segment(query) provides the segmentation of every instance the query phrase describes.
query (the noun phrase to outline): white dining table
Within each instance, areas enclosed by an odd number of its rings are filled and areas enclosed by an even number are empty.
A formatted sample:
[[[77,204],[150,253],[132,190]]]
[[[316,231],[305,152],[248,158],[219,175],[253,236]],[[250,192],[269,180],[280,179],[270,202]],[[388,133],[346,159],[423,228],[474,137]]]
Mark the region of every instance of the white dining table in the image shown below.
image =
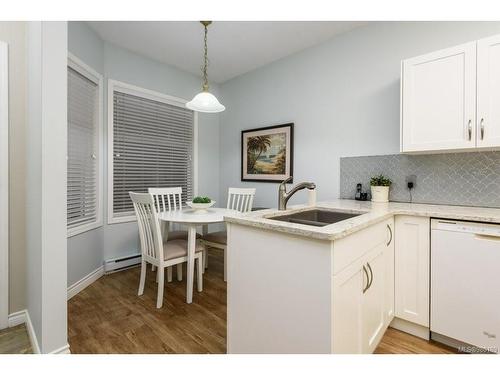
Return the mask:
[[[186,209],[174,211],[161,212],[159,215],[159,219],[163,221],[181,224],[187,226],[188,234],[187,276],[187,284],[186,303],[192,303],[194,278],[194,261],[197,227],[203,226],[203,232],[206,233],[208,224],[219,223],[224,222],[224,216],[229,213],[233,214],[237,211],[231,209],[221,208],[210,208],[202,212],[196,211],[192,209]]]

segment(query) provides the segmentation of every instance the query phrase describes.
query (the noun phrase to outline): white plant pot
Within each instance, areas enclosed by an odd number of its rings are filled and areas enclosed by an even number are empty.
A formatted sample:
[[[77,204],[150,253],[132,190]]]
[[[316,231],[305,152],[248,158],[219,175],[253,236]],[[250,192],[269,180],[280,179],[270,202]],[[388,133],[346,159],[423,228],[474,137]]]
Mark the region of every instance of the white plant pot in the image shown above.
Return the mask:
[[[209,203],[193,203],[192,201],[188,201],[185,203],[195,211],[195,213],[200,214],[207,213],[208,209],[209,208],[213,206],[213,205],[217,202],[213,200]]]
[[[371,186],[371,201],[374,202],[381,203],[385,203],[389,201],[389,186]]]

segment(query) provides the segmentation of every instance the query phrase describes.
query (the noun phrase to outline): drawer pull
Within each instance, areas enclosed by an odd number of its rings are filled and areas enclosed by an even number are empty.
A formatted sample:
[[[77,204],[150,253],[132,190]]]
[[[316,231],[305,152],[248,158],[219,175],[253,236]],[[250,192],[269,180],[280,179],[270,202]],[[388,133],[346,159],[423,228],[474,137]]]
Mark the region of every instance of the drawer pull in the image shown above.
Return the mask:
[[[386,245],[387,246],[389,246],[391,244],[393,237],[392,229],[391,228],[389,224],[387,224],[387,228],[388,228],[390,234],[390,238]]]
[[[366,276],[367,282],[366,286],[363,287],[363,294],[367,291],[369,287],[370,279],[366,268],[364,264],[363,266],[363,270]]]
[[[367,289],[368,290],[371,286],[373,282],[373,272],[371,267],[369,263],[367,261],[367,265],[370,272],[370,279]]]

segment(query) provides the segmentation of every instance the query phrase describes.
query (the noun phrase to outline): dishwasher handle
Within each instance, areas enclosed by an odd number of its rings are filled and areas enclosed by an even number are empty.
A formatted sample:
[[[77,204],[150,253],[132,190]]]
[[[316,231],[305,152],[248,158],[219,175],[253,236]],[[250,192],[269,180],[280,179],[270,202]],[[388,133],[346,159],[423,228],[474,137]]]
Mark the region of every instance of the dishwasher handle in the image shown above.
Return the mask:
[[[433,219],[431,226],[432,230],[443,231],[447,231],[463,233],[468,233],[476,236],[485,237],[492,239],[496,238],[500,238],[500,226],[499,224],[471,222],[458,221],[442,219]]]
[[[476,233],[475,236],[476,239],[483,240],[495,241],[500,242],[500,237],[499,235],[481,234]]]

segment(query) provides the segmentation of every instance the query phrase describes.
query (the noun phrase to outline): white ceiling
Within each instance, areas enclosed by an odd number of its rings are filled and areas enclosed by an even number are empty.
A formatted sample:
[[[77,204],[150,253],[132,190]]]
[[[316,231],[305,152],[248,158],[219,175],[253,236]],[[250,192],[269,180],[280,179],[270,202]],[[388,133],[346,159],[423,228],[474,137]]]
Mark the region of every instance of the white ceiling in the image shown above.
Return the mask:
[[[296,52],[325,41],[336,35],[366,24],[366,22],[346,22],[282,21],[278,22],[260,21],[222,21],[212,23],[208,31],[209,73],[209,80],[220,83]],[[203,46],[203,27],[198,21],[93,21],[88,23],[104,40],[156,60],[201,76]]]

